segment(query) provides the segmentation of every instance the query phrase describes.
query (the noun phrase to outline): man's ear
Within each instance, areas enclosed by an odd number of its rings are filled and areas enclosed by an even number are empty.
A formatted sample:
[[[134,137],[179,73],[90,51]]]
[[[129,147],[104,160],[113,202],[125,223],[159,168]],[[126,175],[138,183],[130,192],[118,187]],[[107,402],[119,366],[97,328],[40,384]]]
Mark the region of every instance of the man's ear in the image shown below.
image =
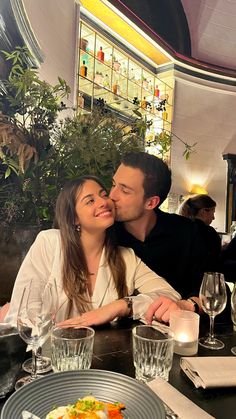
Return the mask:
[[[159,205],[160,201],[160,197],[158,196],[151,196],[153,197],[148,198],[145,203],[145,209],[150,210],[154,209],[155,208]]]

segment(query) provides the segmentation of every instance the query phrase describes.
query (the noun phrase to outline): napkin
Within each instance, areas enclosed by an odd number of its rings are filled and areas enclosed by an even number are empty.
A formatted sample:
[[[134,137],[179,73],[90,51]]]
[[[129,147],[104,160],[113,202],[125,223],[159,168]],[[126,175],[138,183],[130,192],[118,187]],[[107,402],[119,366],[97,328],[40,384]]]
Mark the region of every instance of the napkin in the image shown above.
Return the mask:
[[[160,398],[163,402],[173,410],[179,418],[184,419],[216,419],[210,415],[195,404],[182,394],[166,381],[160,378],[157,378],[147,383],[147,384]]]
[[[196,388],[202,387],[204,388],[221,387],[225,387],[236,386],[236,357],[220,357],[182,357],[180,361],[180,365],[182,369],[189,378],[194,384]]]

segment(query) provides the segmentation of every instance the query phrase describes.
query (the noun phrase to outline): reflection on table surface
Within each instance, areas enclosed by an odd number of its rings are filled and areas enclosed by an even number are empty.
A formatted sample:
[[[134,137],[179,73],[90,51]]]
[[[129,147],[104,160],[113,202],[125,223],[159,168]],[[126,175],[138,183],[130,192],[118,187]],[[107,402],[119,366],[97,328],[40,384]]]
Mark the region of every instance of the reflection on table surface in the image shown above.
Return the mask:
[[[126,319],[116,323],[110,324],[95,328],[95,336],[94,353],[92,367],[97,369],[108,370],[121,373],[129,376],[134,377],[134,368],[132,358],[132,346],[131,329],[138,323],[130,319]],[[236,416],[235,410],[236,402],[236,387],[232,388],[221,388],[204,390],[202,389],[196,389],[181,370],[179,365],[180,355],[174,355],[173,365],[170,374],[169,382],[183,394],[210,414],[218,419],[234,419]],[[198,356],[231,356],[230,348],[236,344],[236,332],[233,332],[232,326],[218,324],[216,327],[216,332],[225,343],[225,348],[218,351],[213,351],[207,350],[199,346]],[[49,355],[50,349],[50,343],[44,349],[44,355]],[[0,409],[1,409],[5,401],[1,400]],[[207,327],[202,331],[202,335],[206,333]]]

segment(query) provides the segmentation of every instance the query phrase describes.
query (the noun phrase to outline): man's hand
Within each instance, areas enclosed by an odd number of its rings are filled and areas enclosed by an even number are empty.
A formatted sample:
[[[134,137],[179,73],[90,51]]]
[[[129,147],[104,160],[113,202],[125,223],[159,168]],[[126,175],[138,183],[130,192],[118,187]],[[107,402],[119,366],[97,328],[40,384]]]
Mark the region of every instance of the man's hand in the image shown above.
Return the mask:
[[[188,301],[184,300],[174,301],[164,296],[160,296],[150,305],[146,313],[145,318],[148,324],[152,324],[153,316],[156,320],[161,321],[166,323],[169,322],[170,316],[170,312],[173,311],[184,309],[185,310],[194,311],[194,307],[192,303]]]
[[[122,299],[113,302],[97,309],[92,310],[84,313],[80,316],[75,317],[61,322],[56,325],[64,327],[74,326],[73,327],[79,326],[77,327],[84,326],[92,326],[99,325],[110,322],[117,317],[122,317],[126,316],[128,311],[127,307],[127,303]]]

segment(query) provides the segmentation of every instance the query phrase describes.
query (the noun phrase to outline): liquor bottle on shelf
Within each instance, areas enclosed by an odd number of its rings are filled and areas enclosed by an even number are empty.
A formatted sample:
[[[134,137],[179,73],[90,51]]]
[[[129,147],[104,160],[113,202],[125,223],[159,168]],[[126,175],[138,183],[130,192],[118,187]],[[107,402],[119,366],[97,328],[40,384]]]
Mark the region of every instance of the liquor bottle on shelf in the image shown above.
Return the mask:
[[[103,85],[105,88],[110,89],[110,80],[108,74],[106,74],[104,78]]]
[[[152,80],[149,80],[148,83],[148,88],[149,92],[152,92],[153,90],[153,85]]]
[[[84,38],[81,38],[80,41],[80,47],[82,50],[87,51],[88,49],[88,40]]]
[[[121,94],[120,93],[120,87],[117,80],[116,82],[115,80],[115,82],[112,87],[112,92],[117,95]]]
[[[167,121],[168,117],[168,114],[166,110],[163,110],[162,113],[162,119],[165,121]]]
[[[87,77],[87,66],[85,65],[85,61],[83,61],[83,63],[80,67],[80,75],[86,77]]]
[[[160,90],[158,89],[158,85],[156,85],[154,91],[154,95],[155,97],[159,97],[160,95]]]
[[[99,61],[104,62],[104,53],[102,49],[102,45],[97,53],[97,57]]]
[[[78,98],[78,105],[80,108],[84,108],[84,98],[82,93],[79,93]]]
[[[120,67],[121,65],[119,61],[115,59],[114,60],[113,64],[113,68],[116,72],[120,72]]]
[[[147,104],[146,97],[143,97],[143,100],[141,102],[141,107],[142,109],[146,109],[147,108]]]
[[[87,53],[83,53],[82,57],[81,55],[82,62],[84,62],[87,67],[89,63],[89,57]]]

